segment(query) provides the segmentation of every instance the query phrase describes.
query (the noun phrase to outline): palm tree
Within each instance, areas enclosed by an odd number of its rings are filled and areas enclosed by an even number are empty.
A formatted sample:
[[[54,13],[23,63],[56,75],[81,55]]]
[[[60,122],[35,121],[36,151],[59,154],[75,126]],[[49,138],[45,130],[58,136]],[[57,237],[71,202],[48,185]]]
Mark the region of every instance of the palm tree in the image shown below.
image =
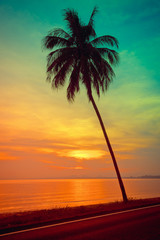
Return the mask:
[[[122,179],[118,167],[115,156],[108,137],[100,114],[93,97],[92,90],[94,89],[100,98],[100,91],[105,92],[108,88],[109,83],[111,82],[114,76],[114,72],[111,66],[117,64],[119,59],[117,52],[107,47],[101,47],[105,45],[116,46],[118,49],[118,41],[115,37],[107,35],[99,37],[97,37],[94,28],[94,17],[98,9],[95,7],[92,13],[88,24],[86,25],[81,22],[76,11],[70,9],[64,10],[64,19],[67,23],[68,32],[67,32],[60,28],[56,28],[49,32],[49,33],[43,40],[43,48],[52,49],[47,58],[47,80],[51,82],[53,88],[57,88],[64,86],[66,79],[68,80],[67,97],[68,101],[74,101],[75,95],[80,89],[80,84],[84,85],[87,91],[87,95],[93,106],[99,120],[105,139],[111,155],[118,179],[124,201],[127,202],[127,197]]]

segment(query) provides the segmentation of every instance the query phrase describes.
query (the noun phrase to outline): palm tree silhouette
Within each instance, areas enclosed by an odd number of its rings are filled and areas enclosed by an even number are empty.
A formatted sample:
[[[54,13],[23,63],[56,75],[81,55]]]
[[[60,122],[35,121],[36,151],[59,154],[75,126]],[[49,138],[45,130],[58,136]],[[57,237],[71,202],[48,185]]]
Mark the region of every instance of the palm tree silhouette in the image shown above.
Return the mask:
[[[95,7],[92,13],[88,24],[86,25],[81,22],[76,11],[70,9],[64,10],[64,19],[67,23],[68,32],[67,32],[60,28],[56,28],[48,33],[48,34],[43,40],[43,47],[49,49],[54,49],[49,54],[47,58],[47,80],[51,82],[53,88],[58,88],[64,85],[66,80],[68,80],[67,95],[67,99],[70,101],[74,101],[75,95],[80,89],[80,84],[83,84],[86,88],[89,101],[91,101],[100,123],[105,139],[111,155],[118,179],[124,201],[127,202],[127,197],[123,182],[119,171],[115,156],[108,137],[100,114],[93,97],[92,90],[93,88],[100,98],[100,90],[103,92],[107,90],[109,84],[113,78],[114,72],[111,66],[117,64],[119,59],[118,54],[116,51],[106,47],[98,47],[105,45],[116,46],[118,49],[118,41],[115,37],[107,35],[99,37],[97,37],[94,28],[94,17],[98,9]]]

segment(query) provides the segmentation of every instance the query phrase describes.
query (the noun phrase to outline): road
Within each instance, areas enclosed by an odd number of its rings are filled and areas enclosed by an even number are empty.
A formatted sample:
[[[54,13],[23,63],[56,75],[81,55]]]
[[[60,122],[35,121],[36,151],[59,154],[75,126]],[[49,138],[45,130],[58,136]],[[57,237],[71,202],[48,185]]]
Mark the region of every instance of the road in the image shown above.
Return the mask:
[[[87,219],[79,220],[47,226],[33,229],[26,230],[0,236],[0,240],[45,240],[94,240],[155,240],[160,240],[160,204],[155,206],[147,207],[134,210],[130,210],[122,212],[112,214],[108,214],[96,217],[92,217]]]

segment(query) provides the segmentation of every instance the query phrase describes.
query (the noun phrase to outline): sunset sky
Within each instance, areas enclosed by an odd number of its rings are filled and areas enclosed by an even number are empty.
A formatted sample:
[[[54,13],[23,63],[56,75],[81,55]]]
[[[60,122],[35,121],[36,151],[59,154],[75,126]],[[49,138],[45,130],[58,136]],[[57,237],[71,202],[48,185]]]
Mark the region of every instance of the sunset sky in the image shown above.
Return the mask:
[[[160,48],[160,0],[142,0],[138,1],[130,0],[90,0],[86,1],[64,0],[47,0],[43,1],[35,0],[0,0],[0,7],[0,141],[0,179],[43,178],[66,178],[115,177],[115,172],[99,123],[92,106],[87,99],[86,91],[84,86],[76,97],[74,103],[67,102],[66,95],[66,87],[57,91],[51,89],[50,84],[46,82],[46,57],[49,51],[42,51],[41,40],[54,27],[60,27],[66,29],[66,25],[63,19],[63,9],[72,8],[78,11],[80,18],[87,24],[95,4],[99,10],[95,18],[95,29],[98,36],[105,35],[111,35],[119,39],[120,64],[114,69],[116,76],[109,88],[108,92],[99,99],[95,96],[96,101],[104,122],[115,153],[122,176],[160,175],[160,68],[159,64]]]

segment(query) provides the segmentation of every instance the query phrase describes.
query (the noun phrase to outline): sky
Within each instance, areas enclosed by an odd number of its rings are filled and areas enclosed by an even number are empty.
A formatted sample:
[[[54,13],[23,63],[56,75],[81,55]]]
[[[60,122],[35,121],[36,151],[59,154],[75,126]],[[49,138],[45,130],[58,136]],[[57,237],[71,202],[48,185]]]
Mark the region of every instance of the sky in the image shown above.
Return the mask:
[[[120,64],[114,68],[116,76],[110,85],[108,91],[99,98],[94,97],[101,114],[119,166],[122,177],[149,175],[160,175],[160,69],[159,65],[160,47],[160,0],[142,0],[138,1],[130,0],[90,0],[86,1],[64,0],[47,0],[43,1],[35,0],[0,0],[0,120],[0,179],[51,178],[92,178],[115,177],[115,170],[96,115],[91,103],[87,100],[86,89],[82,86],[73,103],[68,102],[66,96],[66,86],[58,91],[51,89],[50,84],[46,82],[46,57],[49,52],[42,49],[42,38],[55,27],[60,27],[67,30],[63,15],[63,10],[69,8],[76,10],[83,22],[87,24],[94,6],[98,7],[98,12],[95,17],[95,29],[98,36],[111,35],[119,39]]]

